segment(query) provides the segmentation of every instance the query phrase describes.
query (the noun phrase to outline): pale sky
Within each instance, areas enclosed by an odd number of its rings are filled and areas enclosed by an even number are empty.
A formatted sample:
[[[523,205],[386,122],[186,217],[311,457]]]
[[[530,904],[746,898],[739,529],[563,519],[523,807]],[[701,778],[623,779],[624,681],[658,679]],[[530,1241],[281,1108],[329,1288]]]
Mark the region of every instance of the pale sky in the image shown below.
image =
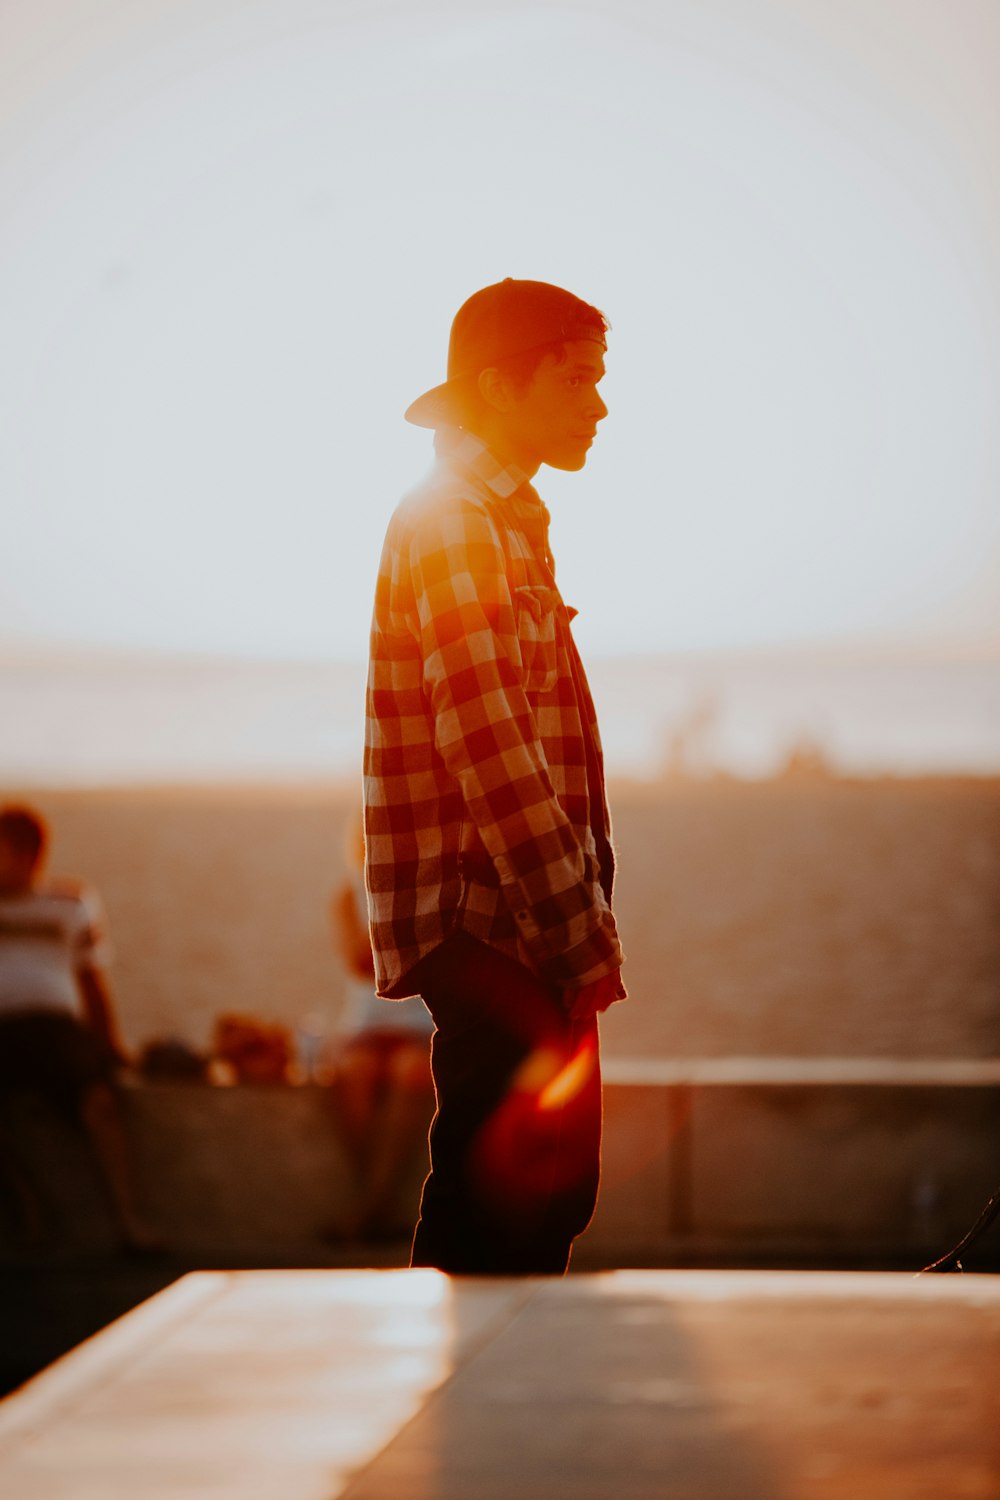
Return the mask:
[[[0,482],[4,538],[0,647],[40,641],[283,657],[363,656],[381,536],[394,503],[430,463],[430,437],[401,421],[407,402],[443,377],[450,317],[471,291],[508,274],[557,281],[601,307],[612,321],[605,392],[611,412],[582,475],[542,472],[564,595],[582,611],[576,634],[589,653],[738,649],[823,643],[1000,653],[1000,277],[1000,6],[993,0],[597,0],[587,3],[337,3],[327,0],[0,0]]]

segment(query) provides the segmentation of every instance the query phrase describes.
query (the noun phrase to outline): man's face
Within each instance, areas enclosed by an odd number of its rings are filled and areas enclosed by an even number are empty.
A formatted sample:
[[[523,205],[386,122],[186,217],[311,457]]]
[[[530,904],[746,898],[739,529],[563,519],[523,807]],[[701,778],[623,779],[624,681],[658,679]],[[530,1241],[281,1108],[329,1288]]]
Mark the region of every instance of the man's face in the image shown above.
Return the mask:
[[[560,362],[555,354],[545,355],[525,390],[511,393],[502,419],[511,450],[525,470],[532,473],[540,463],[571,472],[583,468],[599,422],[608,414],[597,388],[605,372],[602,346],[591,339],[569,341],[564,346],[566,358]]]

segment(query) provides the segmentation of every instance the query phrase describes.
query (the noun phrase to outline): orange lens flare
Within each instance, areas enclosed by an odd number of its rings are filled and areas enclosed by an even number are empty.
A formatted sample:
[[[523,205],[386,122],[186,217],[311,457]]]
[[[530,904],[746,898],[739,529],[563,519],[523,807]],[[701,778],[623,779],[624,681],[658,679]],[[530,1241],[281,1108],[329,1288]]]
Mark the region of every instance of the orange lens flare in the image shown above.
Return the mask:
[[[588,1130],[587,1115],[575,1107],[587,1089],[594,1086],[598,1057],[593,1040],[588,1038],[568,1060],[554,1047],[539,1047],[523,1062],[508,1092],[481,1129],[472,1151],[473,1176],[493,1205],[502,1202],[520,1224],[543,1212],[552,1195],[567,1192],[586,1174],[589,1152],[579,1139],[579,1132]]]
[[[575,1055],[539,1092],[537,1102],[538,1108],[544,1111],[562,1109],[582,1091],[592,1074],[595,1062],[595,1048],[589,1040],[584,1042]]]

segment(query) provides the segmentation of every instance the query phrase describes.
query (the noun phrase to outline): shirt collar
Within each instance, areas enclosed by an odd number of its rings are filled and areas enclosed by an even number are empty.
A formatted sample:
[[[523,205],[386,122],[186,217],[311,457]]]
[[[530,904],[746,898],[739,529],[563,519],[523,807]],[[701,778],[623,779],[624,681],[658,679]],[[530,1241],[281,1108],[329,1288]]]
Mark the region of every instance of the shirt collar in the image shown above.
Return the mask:
[[[436,446],[438,454],[450,464],[470,474],[484,484],[497,499],[508,503],[513,514],[520,519],[533,520],[544,514],[545,509],[539,496],[530,483],[527,475],[516,464],[502,465],[482,439],[474,433],[459,428],[440,428],[437,434]]]

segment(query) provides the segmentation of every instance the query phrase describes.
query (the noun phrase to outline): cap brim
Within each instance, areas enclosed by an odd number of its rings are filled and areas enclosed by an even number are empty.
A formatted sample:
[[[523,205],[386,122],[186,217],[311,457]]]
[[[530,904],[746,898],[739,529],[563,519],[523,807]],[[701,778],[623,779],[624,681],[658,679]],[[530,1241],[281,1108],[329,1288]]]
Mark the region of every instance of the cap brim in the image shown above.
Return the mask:
[[[407,422],[421,427],[434,429],[440,426],[460,425],[462,414],[462,396],[467,393],[469,381],[465,380],[452,380],[435,387],[420,396],[405,410],[404,417]]]

